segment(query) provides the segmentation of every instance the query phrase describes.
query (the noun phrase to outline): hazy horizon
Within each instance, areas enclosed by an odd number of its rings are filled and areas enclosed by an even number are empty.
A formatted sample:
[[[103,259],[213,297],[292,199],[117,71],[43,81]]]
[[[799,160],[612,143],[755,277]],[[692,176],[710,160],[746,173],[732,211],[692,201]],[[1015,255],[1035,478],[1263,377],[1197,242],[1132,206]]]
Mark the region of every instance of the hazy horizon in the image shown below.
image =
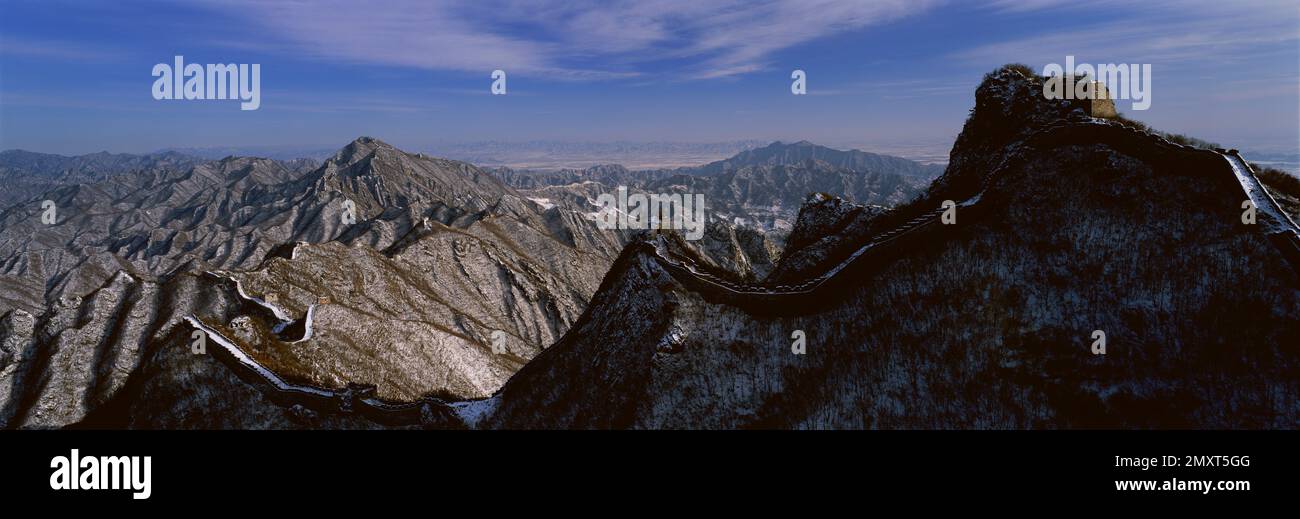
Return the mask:
[[[799,141],[770,141],[748,140],[708,142],[568,141],[469,141],[432,143],[426,146],[400,146],[378,136],[365,136],[379,139],[410,153],[419,153],[472,163],[481,167],[506,167],[518,170],[537,170],[582,169],[595,166],[618,165],[633,170],[669,169],[683,167],[694,167],[731,157],[740,152],[779,143],[791,144]],[[268,158],[278,160],[310,159],[323,160],[332,156],[349,143],[339,143],[332,146],[240,146],[172,147],[143,151],[102,150],[76,155],[53,154],[63,156],[83,156],[101,153],[139,155],[175,152],[211,160],[232,156]],[[925,164],[946,165],[951,142],[927,143],[878,143],[812,143],[817,145],[840,150],[856,150],[899,157]],[[44,153],[36,150],[12,148],[0,152],[18,151]]]

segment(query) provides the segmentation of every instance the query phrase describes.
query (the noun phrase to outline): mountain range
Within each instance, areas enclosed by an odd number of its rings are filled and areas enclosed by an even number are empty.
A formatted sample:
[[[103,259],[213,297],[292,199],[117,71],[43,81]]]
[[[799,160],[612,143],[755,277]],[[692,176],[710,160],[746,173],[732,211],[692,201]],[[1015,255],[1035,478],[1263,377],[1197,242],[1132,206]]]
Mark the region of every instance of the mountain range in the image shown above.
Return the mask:
[[[207,384],[200,395],[238,394],[226,367],[196,362],[185,350],[187,327],[204,326],[239,347],[243,355],[289,382],[329,388],[367,383],[377,398],[408,402],[430,395],[458,399],[489,396],[522,365],[560,338],[581,314],[622,247],[639,233],[598,229],[588,200],[553,204],[528,189],[514,189],[497,178],[518,179],[509,172],[489,172],[461,162],[404,152],[378,140],[363,136],[323,161],[234,157],[210,161],[174,152],[143,156],[100,154],[70,158],[14,151],[0,155],[0,167],[48,190],[26,195],[0,213],[0,243],[4,355],[0,360],[0,420],[8,427],[56,427],[92,423],[135,426],[139,423],[105,411],[153,391],[159,375],[188,377],[167,382],[167,387]],[[704,239],[689,246],[712,268],[752,279],[771,270],[780,248],[757,230],[714,219]],[[167,425],[201,425],[192,412]],[[53,224],[41,219],[47,199],[56,210]],[[279,417],[247,426],[284,426]]]
[[[802,141],[792,144],[775,142],[763,147],[747,150],[727,159],[689,168],[632,171],[617,165],[598,166],[582,170],[518,171],[502,168],[494,171],[506,183],[544,199],[557,199],[583,206],[600,194],[620,185],[635,191],[657,193],[703,193],[710,202],[709,213],[712,218],[769,231],[777,231],[778,238],[788,232],[806,196],[811,193],[831,193],[862,204],[894,205],[910,200],[943,171],[943,167],[923,164],[905,159],[853,150],[841,151]]]
[[[988,74],[945,168],[857,151],[839,151],[806,143],[775,143],[697,167],[635,171],[615,165],[553,172],[494,169],[403,151],[374,138],[360,137],[321,162],[232,157],[209,161],[181,154],[63,157],[17,152],[0,153],[0,172],[24,188],[0,214],[0,423],[6,428],[852,428],[1293,427],[1300,416],[1300,297],[1300,231],[1251,165],[1233,150],[1196,149],[1119,120],[1090,117],[1083,101],[1043,99],[1041,79],[1011,67]],[[674,230],[610,230],[596,225],[594,199],[620,186],[642,193],[704,193],[710,223],[702,239],[693,242]]]

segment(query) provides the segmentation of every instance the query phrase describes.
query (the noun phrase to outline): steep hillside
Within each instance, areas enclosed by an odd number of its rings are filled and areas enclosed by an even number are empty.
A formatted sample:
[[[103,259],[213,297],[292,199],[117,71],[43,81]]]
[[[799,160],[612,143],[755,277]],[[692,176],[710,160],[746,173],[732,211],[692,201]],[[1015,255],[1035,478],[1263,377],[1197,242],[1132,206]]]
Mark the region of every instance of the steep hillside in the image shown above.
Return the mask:
[[[1001,69],[980,85],[973,114],[952,152],[952,163],[922,200],[879,214],[814,201],[808,224],[790,241],[812,245],[847,221],[865,222],[835,247],[803,247],[805,273],[781,283],[739,284],[708,275],[662,241],[627,248],[584,315],[565,338],[520,370],[494,398],[462,407],[477,427],[758,428],[1294,427],[1300,417],[1300,257],[1296,256],[1297,232],[1235,155],[1173,145],[1157,136],[1091,118],[1068,103],[1042,100],[1038,79]],[[1260,209],[1255,225],[1242,223],[1242,203],[1248,199]],[[943,200],[956,201],[956,223],[941,222]],[[1104,354],[1093,354],[1098,330],[1106,339]],[[805,338],[806,355],[791,352],[797,337]]]
[[[620,233],[601,230],[583,213],[539,206],[472,165],[405,153],[375,139],[360,138],[308,174],[299,174],[272,160],[232,158],[179,170],[153,170],[119,175],[102,182],[61,187],[50,193],[60,216],[52,226],[40,221],[40,209],[21,205],[0,214],[0,242],[9,306],[1,336],[6,354],[0,357],[1,421],[9,427],[62,427],[86,420],[111,421],[107,410],[129,406],[129,426],[186,426],[190,423],[152,414],[153,407],[129,395],[150,394],[161,402],[187,395],[162,396],[179,369],[230,376],[240,356],[251,356],[291,381],[336,388],[368,383],[380,398],[410,401],[434,394],[452,398],[482,397],[494,391],[517,367],[556,340],[579,315],[625,239]],[[279,422],[233,413],[208,424],[279,427]],[[195,325],[208,326],[212,355],[188,354]],[[492,352],[499,336],[506,354]],[[255,372],[242,378],[263,384]]]

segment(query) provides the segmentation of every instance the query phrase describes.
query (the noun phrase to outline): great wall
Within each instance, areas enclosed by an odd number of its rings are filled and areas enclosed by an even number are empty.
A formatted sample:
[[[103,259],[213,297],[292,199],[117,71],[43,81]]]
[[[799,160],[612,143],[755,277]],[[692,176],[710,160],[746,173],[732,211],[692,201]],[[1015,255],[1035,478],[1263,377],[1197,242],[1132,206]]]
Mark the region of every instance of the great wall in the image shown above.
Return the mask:
[[[983,188],[975,195],[955,203],[964,223],[980,217],[999,197],[989,192],[990,182],[1025,156],[1024,151],[1085,143],[1099,143],[1150,161],[1171,165],[1170,171],[1199,175],[1239,190],[1232,205],[1248,200],[1269,218],[1260,228],[1300,275],[1300,229],[1283,211],[1236,150],[1208,150],[1174,143],[1158,135],[1102,119],[1054,123],[1029,135],[1007,152],[1002,164],[984,176]],[[685,287],[712,303],[728,304],[756,314],[813,312],[836,299],[833,291],[859,286],[845,279],[862,279],[917,241],[935,239],[922,231],[940,232],[942,208],[897,215],[904,223],[875,235],[846,258],[822,274],[791,284],[740,283],[709,273],[691,259],[669,251],[661,238],[629,244],[614,263],[597,293],[601,293],[643,254],[661,266]],[[413,402],[391,402],[376,398],[374,385],[352,384],[342,389],[326,389],[287,381],[246,354],[236,343],[194,315],[185,320],[212,338],[219,347],[215,356],[246,381],[259,387],[273,401],[287,407],[300,405],[321,412],[357,413],[377,423],[389,425],[437,424],[472,427],[493,399],[451,402],[432,396]],[[236,283],[234,288],[239,297],[274,315],[279,330],[295,322],[280,309],[243,293]],[[568,331],[578,330],[591,313],[590,308]]]

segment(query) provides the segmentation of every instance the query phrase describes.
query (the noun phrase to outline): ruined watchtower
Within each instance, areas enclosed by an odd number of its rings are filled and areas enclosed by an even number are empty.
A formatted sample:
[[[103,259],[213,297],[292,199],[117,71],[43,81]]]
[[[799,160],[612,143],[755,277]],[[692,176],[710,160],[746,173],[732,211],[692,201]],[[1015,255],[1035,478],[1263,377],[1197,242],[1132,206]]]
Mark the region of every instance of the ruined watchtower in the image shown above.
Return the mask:
[[[1113,100],[1110,95],[1105,84],[1099,81],[1090,81],[1087,88],[1090,94],[1089,98],[1084,100],[1088,114],[1093,117],[1106,118],[1113,118],[1118,115]]]

